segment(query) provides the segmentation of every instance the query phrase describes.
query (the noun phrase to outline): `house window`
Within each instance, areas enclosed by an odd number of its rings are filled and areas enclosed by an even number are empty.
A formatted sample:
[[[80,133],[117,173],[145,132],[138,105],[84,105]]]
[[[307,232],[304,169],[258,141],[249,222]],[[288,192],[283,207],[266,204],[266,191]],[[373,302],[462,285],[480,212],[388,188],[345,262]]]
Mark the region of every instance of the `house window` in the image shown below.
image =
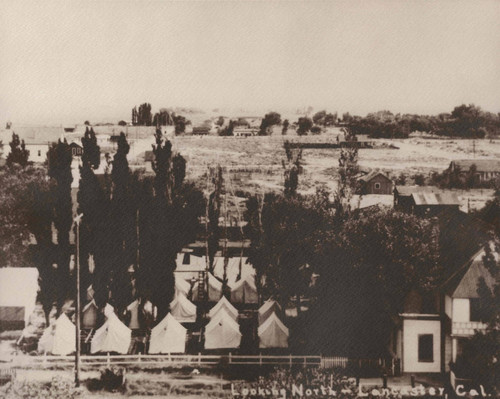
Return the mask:
[[[183,260],[183,264],[186,265],[190,264],[190,254],[188,253],[184,253]]]
[[[433,334],[422,334],[418,336],[418,362],[433,362]]]
[[[375,182],[374,187],[376,190],[380,189],[381,186],[380,183],[376,183]]]
[[[40,158],[41,154],[41,150],[38,150],[38,155]]]

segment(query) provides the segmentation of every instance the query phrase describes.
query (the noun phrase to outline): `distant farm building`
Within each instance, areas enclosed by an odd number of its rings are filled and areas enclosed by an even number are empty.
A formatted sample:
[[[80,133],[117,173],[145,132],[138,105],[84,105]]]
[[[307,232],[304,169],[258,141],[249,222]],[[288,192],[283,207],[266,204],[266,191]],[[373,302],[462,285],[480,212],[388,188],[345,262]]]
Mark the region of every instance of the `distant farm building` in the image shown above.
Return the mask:
[[[372,194],[376,194],[391,195],[393,192],[393,184],[391,180],[384,173],[373,171],[359,178],[358,181],[360,184],[360,191],[362,195]]]
[[[457,160],[451,161],[448,171],[453,172],[459,170],[460,174],[467,174],[471,169],[474,166],[476,170],[475,171],[476,176],[478,176],[480,182],[484,182],[493,180],[500,177],[500,160],[496,159],[482,159],[478,160]]]
[[[234,136],[243,137],[256,136],[258,132],[258,130],[254,128],[242,127],[235,127],[233,130],[233,134]]]
[[[192,134],[195,135],[209,135],[211,130],[211,128],[207,126],[201,126],[197,127],[193,127]]]
[[[76,142],[73,142],[69,144],[73,158],[74,157],[78,156],[82,156],[83,152],[83,148],[80,144]]]
[[[394,207],[396,209],[421,216],[434,216],[444,211],[459,211],[460,203],[458,195],[450,190],[442,190],[432,186],[396,186],[394,193]]]
[[[40,142],[28,141],[25,142],[26,148],[29,152],[29,156],[28,158],[29,162],[38,163],[44,163],[47,159],[47,153],[51,144],[47,142]]]

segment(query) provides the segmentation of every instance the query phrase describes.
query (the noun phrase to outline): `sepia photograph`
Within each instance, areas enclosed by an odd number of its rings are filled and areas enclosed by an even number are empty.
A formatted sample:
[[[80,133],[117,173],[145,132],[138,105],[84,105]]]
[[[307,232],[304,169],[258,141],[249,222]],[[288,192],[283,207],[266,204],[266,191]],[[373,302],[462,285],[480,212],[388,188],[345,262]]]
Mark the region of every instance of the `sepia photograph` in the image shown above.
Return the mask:
[[[217,399],[500,398],[500,1],[351,0],[141,0],[66,1],[0,0],[0,399],[87,399],[206,398]]]

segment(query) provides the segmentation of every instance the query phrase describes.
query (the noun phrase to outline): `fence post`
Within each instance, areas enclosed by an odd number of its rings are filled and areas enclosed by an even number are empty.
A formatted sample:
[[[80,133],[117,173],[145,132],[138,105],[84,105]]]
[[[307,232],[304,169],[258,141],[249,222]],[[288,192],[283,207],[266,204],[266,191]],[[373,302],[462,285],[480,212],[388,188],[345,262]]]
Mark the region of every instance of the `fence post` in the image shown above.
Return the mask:
[[[304,356],[304,362],[303,367],[306,368],[307,364],[307,358],[308,357]]]
[[[391,360],[391,366],[392,374],[394,377],[395,373],[395,361],[393,357]]]
[[[111,362],[110,361],[110,354],[111,353],[107,352],[107,364],[109,367]]]
[[[138,363],[141,363],[141,354],[139,351],[138,356]]]
[[[42,364],[44,368],[46,367],[47,363],[46,352],[44,352],[43,360]]]
[[[232,354],[230,351],[229,356],[229,364],[233,363],[232,362]]]
[[[289,359],[289,364],[291,370],[292,367],[292,355],[290,352]]]
[[[201,366],[201,352],[199,352],[198,357],[198,365]]]

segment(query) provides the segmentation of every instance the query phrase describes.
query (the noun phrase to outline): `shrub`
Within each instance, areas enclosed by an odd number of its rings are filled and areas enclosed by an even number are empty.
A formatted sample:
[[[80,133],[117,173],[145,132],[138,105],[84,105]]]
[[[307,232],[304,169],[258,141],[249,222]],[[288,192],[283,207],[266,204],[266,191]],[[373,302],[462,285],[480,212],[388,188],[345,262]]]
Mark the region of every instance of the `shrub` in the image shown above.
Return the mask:
[[[45,383],[37,381],[16,380],[0,388],[0,397],[5,399],[24,398],[66,399],[73,399],[80,395],[80,391],[78,391],[72,381],[56,376],[52,378],[51,383]]]

